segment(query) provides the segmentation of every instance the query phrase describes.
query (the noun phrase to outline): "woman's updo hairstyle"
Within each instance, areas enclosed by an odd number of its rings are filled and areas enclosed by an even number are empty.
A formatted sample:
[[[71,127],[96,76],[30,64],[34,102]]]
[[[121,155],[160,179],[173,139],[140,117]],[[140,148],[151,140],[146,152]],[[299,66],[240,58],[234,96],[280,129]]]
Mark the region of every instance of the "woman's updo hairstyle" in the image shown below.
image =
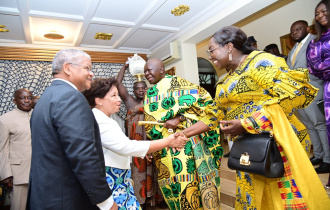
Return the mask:
[[[109,92],[112,87],[112,86],[116,86],[117,88],[118,82],[114,77],[109,77],[111,78],[95,78],[92,82],[91,87],[90,89],[83,92],[83,93],[89,104],[91,108],[94,108],[96,106],[95,99],[96,98],[104,98],[107,93]]]
[[[221,29],[214,34],[213,36],[218,44],[222,46],[223,46],[229,43],[232,43],[235,48],[240,51],[244,54],[250,54],[255,48],[251,46],[251,42],[249,41],[248,40],[246,35],[240,28],[233,26],[226,26]]]

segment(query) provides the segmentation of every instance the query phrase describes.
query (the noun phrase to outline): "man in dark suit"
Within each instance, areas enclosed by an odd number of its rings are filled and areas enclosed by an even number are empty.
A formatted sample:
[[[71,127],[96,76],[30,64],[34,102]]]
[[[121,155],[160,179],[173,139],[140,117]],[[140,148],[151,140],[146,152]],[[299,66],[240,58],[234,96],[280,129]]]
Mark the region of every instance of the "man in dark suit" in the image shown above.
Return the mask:
[[[330,166],[330,151],[328,142],[327,137],[327,130],[325,117],[319,109],[317,105],[318,102],[323,99],[323,81],[311,74],[309,74],[310,80],[310,84],[319,89],[318,93],[313,102],[309,106],[304,109],[299,109],[298,113],[303,124],[307,127],[309,135],[313,144],[313,152],[314,156],[310,159],[313,165],[321,164],[321,167],[316,168],[316,172],[321,172],[327,169],[326,165],[329,164]],[[317,36],[309,33],[310,30],[307,22],[303,20],[300,20],[293,23],[291,27],[291,37],[296,43],[293,48],[288,54],[287,63],[290,69],[301,68],[307,68],[306,52],[308,45],[310,41],[316,38]]]
[[[102,209],[118,209],[118,206],[114,203],[111,191],[106,181],[104,160],[98,125],[88,104],[81,92],[90,88],[92,79],[94,75],[91,70],[91,59],[89,55],[82,51],[70,49],[65,49],[58,52],[55,56],[52,63],[52,71],[54,79],[51,85],[44,91],[35,108],[31,118],[32,148],[32,158],[28,194],[27,209],[35,210],[54,209],[77,209],[81,210]]]

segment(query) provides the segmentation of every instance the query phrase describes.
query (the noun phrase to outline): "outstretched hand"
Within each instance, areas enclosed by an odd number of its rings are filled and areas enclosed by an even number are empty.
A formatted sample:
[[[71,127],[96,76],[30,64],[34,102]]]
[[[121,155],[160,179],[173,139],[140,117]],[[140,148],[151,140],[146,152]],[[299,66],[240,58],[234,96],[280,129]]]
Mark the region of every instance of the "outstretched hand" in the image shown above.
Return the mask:
[[[237,136],[241,134],[246,131],[244,127],[241,124],[240,120],[230,120],[228,121],[220,121],[220,128],[225,135],[233,137]]]
[[[189,140],[188,138],[187,138],[183,135],[184,136],[180,135],[172,134],[168,137],[169,139],[169,147],[170,147],[175,150],[181,151],[181,150]]]

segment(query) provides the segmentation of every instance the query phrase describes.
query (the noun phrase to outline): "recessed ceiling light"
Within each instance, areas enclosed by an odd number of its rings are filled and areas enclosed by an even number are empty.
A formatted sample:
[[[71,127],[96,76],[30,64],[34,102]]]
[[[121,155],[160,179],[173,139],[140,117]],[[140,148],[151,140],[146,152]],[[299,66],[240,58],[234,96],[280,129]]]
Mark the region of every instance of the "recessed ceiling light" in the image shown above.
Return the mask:
[[[95,39],[110,40],[112,38],[113,34],[111,33],[96,33],[95,38],[94,36]]]
[[[0,25],[0,32],[9,32],[9,30],[4,28],[6,28],[6,26],[4,25]]]
[[[51,32],[44,34],[44,37],[48,39],[59,40],[64,38],[64,36],[56,32]]]

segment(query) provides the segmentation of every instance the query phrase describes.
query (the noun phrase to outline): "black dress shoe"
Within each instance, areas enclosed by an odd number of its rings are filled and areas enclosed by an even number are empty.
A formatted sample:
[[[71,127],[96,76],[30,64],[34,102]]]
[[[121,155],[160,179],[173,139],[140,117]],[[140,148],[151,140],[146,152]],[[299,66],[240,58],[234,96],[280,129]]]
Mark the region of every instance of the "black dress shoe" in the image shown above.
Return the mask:
[[[330,173],[330,163],[327,163],[323,162],[319,167],[314,170],[319,174],[326,173]]]
[[[313,165],[317,165],[323,163],[323,160],[321,159],[319,159],[314,156],[311,158],[310,159],[310,160],[312,164]]]
[[[223,157],[228,158],[230,153],[229,151],[227,154],[223,155]]]

